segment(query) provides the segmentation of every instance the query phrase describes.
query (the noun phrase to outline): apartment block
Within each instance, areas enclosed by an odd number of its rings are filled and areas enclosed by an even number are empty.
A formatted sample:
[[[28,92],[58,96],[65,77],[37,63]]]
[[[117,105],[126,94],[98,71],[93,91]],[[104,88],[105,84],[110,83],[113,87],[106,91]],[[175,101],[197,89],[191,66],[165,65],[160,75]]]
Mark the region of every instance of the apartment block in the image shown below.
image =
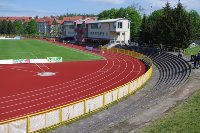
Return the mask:
[[[123,43],[128,44],[128,43],[130,39],[130,21],[126,19],[122,18],[117,18],[119,19],[113,19],[101,20],[87,23],[88,30],[88,34],[87,39],[104,40],[115,41],[116,43],[125,44]]]

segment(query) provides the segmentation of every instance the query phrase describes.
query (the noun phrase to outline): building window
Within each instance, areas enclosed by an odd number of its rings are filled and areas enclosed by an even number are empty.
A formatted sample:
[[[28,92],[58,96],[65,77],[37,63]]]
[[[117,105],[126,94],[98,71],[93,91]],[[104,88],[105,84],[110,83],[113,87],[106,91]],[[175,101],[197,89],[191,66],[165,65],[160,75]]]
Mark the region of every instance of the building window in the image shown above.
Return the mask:
[[[73,32],[68,32],[68,34],[73,35],[75,33]]]
[[[120,33],[117,33],[118,36],[120,36]]]
[[[125,33],[122,33],[122,35],[125,35]]]
[[[121,30],[122,26],[122,22],[118,22],[118,28],[120,28]]]
[[[116,22],[113,23],[113,27],[115,30],[116,26]]]
[[[128,23],[128,29],[130,29],[130,23]]]
[[[100,32],[100,36],[104,36],[104,32]]]
[[[108,36],[108,32],[106,32],[106,36]]]
[[[98,29],[101,29],[101,23],[98,23]]]
[[[92,24],[91,25],[91,29],[98,29],[98,24],[96,23]]]
[[[71,25],[70,24],[69,29],[74,29],[74,25]]]

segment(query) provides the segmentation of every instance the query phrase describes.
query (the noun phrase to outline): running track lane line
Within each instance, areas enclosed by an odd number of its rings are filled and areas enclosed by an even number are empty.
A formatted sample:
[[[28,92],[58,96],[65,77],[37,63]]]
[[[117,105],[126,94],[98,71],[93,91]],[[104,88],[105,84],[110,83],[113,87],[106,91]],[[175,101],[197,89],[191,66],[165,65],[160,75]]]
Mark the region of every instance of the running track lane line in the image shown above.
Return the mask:
[[[68,85],[70,86],[65,86],[61,88],[55,89],[45,92],[44,92],[37,94],[35,94],[31,96],[29,94],[29,96],[16,99],[10,101],[11,102],[18,100],[25,99],[23,98],[28,98],[38,96],[39,94],[44,94],[53,92],[59,90],[59,91],[64,88],[69,87],[73,87],[73,85],[78,85],[80,83],[84,83],[84,81],[81,81],[82,82],[78,82],[74,84]],[[5,103],[9,102],[9,101],[5,101],[1,103]],[[109,75],[107,75],[107,77],[114,73],[116,72],[114,72]],[[87,80],[84,80],[86,81],[93,80],[91,79]],[[100,80],[99,78],[99,80],[95,80],[96,82]],[[67,92],[70,91],[72,90],[68,90]],[[92,84],[91,81],[90,84]],[[111,67],[110,69],[112,69]],[[94,81],[93,83],[95,83]],[[88,85],[87,83],[86,85]],[[58,94],[57,92],[56,94]],[[136,59],[136,61],[137,61],[137,60]],[[133,63],[132,62],[132,64],[133,64]],[[116,69],[116,71],[117,71],[117,70]],[[137,75],[136,74],[136,76],[137,76]],[[104,76],[104,78],[105,78],[105,77]]]
[[[94,78],[95,77],[101,76],[101,75],[106,73],[106,71],[103,73],[99,75],[100,74],[97,75],[95,74],[101,71],[103,71],[104,67],[106,67],[108,65],[108,61],[107,59],[107,64],[101,69],[96,72],[93,73],[89,75],[87,75],[82,78],[83,77],[70,81],[69,81],[55,85],[51,86],[36,90],[30,91],[31,92],[22,93],[10,96],[4,97],[3,97],[6,102],[6,98],[15,97],[16,95],[16,97],[20,96],[20,97],[20,98],[17,99],[23,99],[23,96],[22,98],[21,95],[28,95],[26,94],[36,92],[39,91],[43,91],[41,92],[45,93],[44,90],[54,88],[52,87],[56,87],[68,84],[68,83],[72,83],[76,81],[76,83],[78,79],[79,80],[83,81],[82,79],[87,77],[92,76],[92,78],[84,80],[85,81],[88,81]],[[34,93],[33,95],[38,95]],[[12,103],[14,100],[11,100]],[[24,99],[25,98],[27,97],[24,97]],[[5,102],[0,102],[3,103]],[[0,99],[2,99],[1,97]],[[9,102],[8,100],[7,102]],[[93,76],[94,75],[96,76]],[[30,98],[30,95],[29,96]]]
[[[140,66],[140,68],[141,68],[141,67]],[[127,76],[128,76],[128,75],[127,74]]]
[[[104,69],[104,67],[106,67],[108,64],[108,59],[106,65],[101,69],[95,72],[80,78],[70,81],[69,81],[55,85],[43,88],[39,89],[35,89],[35,90],[23,93],[21,93],[9,96],[3,97],[0,98],[0,100],[3,99],[4,99],[17,96],[17,97],[23,95],[27,95],[27,94],[39,91],[44,91],[46,89],[50,88],[55,87],[69,83],[74,82],[77,80],[80,80],[92,75],[93,75]]]

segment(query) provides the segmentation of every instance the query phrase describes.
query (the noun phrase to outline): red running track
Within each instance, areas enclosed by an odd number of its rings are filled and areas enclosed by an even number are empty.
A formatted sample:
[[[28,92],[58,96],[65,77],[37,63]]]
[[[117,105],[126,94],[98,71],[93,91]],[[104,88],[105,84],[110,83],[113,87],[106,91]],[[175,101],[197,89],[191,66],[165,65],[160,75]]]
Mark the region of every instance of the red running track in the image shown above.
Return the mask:
[[[95,61],[66,62],[61,63],[49,64],[36,64],[22,64],[4,65],[0,65],[0,75],[1,73],[0,82],[0,122],[32,114],[50,109],[64,105],[87,98],[108,91],[124,84],[140,76],[145,73],[145,65],[141,61],[126,55],[114,53],[107,52],[101,55],[105,57],[105,60]],[[42,71],[36,66],[38,65],[46,71],[56,72],[56,76],[46,77],[41,77],[36,74]]]

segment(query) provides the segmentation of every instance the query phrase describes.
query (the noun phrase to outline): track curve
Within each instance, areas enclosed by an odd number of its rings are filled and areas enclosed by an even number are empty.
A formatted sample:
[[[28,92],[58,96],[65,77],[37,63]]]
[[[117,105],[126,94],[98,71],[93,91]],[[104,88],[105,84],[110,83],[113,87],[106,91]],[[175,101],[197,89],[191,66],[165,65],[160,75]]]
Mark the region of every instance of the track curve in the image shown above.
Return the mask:
[[[77,101],[94,96],[103,92],[105,92],[122,85],[140,76],[146,72],[144,63],[136,59],[126,55],[115,53],[107,52],[103,54],[98,53],[106,59],[105,60],[95,61],[66,62],[62,63],[39,65],[46,71],[56,72],[56,75],[51,77],[40,77],[36,75],[41,71],[34,64],[0,65],[1,80],[0,82],[1,86],[0,103],[0,122],[32,114],[68,104]]]

